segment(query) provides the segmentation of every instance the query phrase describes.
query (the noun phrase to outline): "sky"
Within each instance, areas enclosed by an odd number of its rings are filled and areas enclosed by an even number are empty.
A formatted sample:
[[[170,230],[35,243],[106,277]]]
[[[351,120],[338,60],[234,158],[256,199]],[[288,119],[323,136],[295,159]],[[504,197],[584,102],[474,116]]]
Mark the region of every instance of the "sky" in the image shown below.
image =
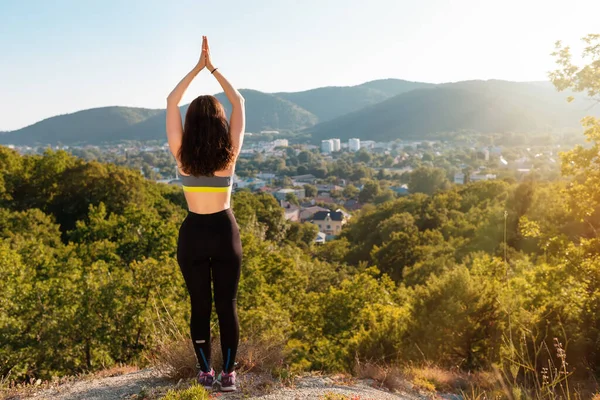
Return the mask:
[[[599,33],[600,0],[411,0],[210,0],[180,0],[169,2],[162,0],[0,0],[0,131],[17,129],[52,116],[90,108],[115,105],[164,109],[167,95],[181,78],[195,66],[200,54],[202,34],[208,36],[214,65],[237,87],[269,92],[305,90],[325,86],[349,86],[376,79],[393,78],[437,83],[476,79],[499,79],[519,81],[545,80],[555,65],[551,55],[555,41],[560,40],[576,49],[581,48],[580,38],[589,33]],[[187,103],[201,93],[217,93],[221,88],[205,69],[193,82],[181,104]]]

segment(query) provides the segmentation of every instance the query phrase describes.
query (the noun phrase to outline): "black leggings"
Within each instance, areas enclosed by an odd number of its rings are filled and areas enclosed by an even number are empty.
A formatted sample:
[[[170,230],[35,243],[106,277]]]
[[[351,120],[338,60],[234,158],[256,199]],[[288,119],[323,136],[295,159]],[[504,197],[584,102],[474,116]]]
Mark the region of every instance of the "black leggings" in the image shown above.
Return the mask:
[[[197,214],[190,211],[179,229],[177,259],[188,289],[191,301],[191,314],[190,331],[198,362],[202,371],[208,372],[211,368],[210,318],[212,310],[211,275],[214,287],[214,296],[219,325],[223,358],[223,370],[228,373],[233,370],[239,341],[239,329],[236,297],[241,267],[242,249],[238,227],[231,208],[212,214]]]

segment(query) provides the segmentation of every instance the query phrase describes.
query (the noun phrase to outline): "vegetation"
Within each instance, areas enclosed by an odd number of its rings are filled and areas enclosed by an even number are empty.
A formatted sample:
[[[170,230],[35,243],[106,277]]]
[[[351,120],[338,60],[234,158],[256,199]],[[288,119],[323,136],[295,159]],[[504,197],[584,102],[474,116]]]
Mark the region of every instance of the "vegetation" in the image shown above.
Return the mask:
[[[238,301],[242,343],[276,343],[278,373],[307,370],[350,371],[375,362],[386,367],[371,369],[391,383],[389,372],[406,365],[422,387],[441,389],[451,380],[439,371],[456,369],[456,375],[493,373],[497,387],[463,386],[463,394],[471,398],[544,399],[593,397],[582,384],[600,377],[600,353],[598,348],[600,293],[600,120],[590,117],[583,120],[588,143],[561,154],[562,179],[550,182],[530,179],[519,182],[496,180],[449,186],[440,171],[429,167],[417,171],[430,186],[416,191],[417,180],[408,178],[414,194],[363,207],[351,220],[338,239],[319,246],[313,244],[315,227],[287,222],[277,201],[268,194],[237,193],[232,202],[241,232],[244,256]],[[139,172],[110,164],[82,160],[62,151],[48,151],[42,156],[24,156],[0,146],[0,374],[4,380],[28,381],[95,370],[122,363],[143,362],[148,354],[168,347],[167,334],[180,341],[189,317],[187,294],[175,258],[178,225],[185,215],[185,203],[180,189],[143,180]],[[571,66],[568,49],[558,48],[561,69],[552,75],[557,86],[597,94],[597,70]],[[382,188],[370,175],[359,193],[366,202],[378,203]],[[600,36],[591,36],[586,52],[598,66]],[[311,163],[312,153],[298,154],[298,161]],[[340,160],[339,171],[356,173]],[[189,396],[205,395],[196,387],[189,389]],[[361,153],[355,161],[373,162]],[[171,393],[172,398],[185,398],[188,393]],[[247,357],[248,366],[257,358]]]

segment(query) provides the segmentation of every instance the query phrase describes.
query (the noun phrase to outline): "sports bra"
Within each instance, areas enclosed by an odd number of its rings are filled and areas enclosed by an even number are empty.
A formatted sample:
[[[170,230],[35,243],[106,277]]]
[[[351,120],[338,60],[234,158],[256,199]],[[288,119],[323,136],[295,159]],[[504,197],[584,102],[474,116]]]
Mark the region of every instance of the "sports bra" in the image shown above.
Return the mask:
[[[186,192],[227,192],[232,184],[232,176],[200,176],[184,175],[180,174],[183,190]]]

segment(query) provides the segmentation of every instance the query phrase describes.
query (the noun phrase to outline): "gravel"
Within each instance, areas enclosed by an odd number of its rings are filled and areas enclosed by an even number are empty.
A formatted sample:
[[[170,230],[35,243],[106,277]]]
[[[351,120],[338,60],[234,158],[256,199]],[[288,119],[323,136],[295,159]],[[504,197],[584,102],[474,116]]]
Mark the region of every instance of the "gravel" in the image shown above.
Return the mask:
[[[442,399],[460,399],[459,396],[430,395],[421,394],[411,389],[411,385],[407,383],[406,391],[393,393],[381,387],[374,381],[370,379],[339,379],[335,376],[305,376],[297,379],[292,387],[284,387],[264,381],[259,385],[255,383],[260,380],[249,374],[239,376],[238,391],[233,393],[218,393],[218,399],[229,400],[247,399],[266,400],[313,400],[333,399],[338,400],[390,400],[394,399],[409,400]],[[157,376],[155,371],[151,369],[145,369],[121,375],[102,378],[91,378],[63,384],[59,386],[41,390],[33,395],[13,396],[12,400],[23,399],[95,400],[140,399],[144,398],[140,394],[148,395],[153,399],[159,398],[171,387],[185,388],[188,384],[180,381],[176,386],[173,382]],[[257,392],[258,386],[263,386],[265,390]]]
[[[122,375],[110,377],[93,379],[87,379],[65,384],[45,390],[28,397],[14,397],[14,399],[35,399],[39,400],[46,399],[75,400],[106,400],[136,398],[132,395],[140,394],[144,389],[164,387],[172,385],[171,381],[158,377],[152,369],[145,369]]]

